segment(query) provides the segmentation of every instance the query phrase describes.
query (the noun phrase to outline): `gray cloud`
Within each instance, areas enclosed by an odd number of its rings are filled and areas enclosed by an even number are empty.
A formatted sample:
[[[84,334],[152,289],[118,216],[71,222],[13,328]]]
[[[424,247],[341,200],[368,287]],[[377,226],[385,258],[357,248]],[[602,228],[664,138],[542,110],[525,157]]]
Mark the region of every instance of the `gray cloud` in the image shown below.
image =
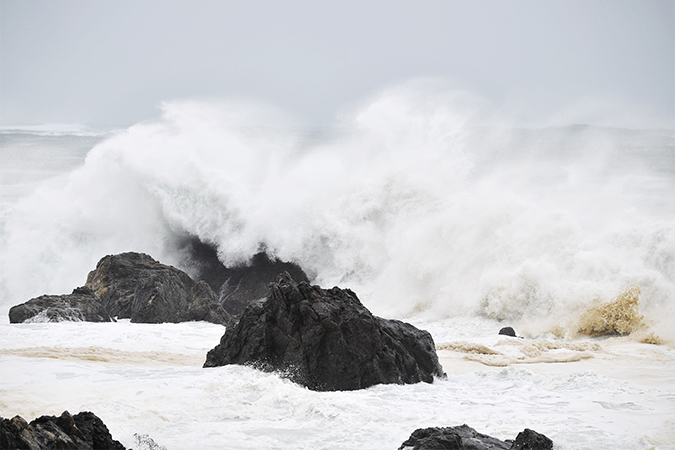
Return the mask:
[[[586,98],[604,98],[639,107],[672,121],[675,108],[675,70],[674,5],[672,1],[491,1],[372,1],[359,2],[267,1],[99,0],[2,0],[0,39],[0,121],[2,125],[71,122],[120,126],[156,116],[159,102],[176,98],[234,96],[255,98],[281,106],[316,124],[330,121],[338,107],[383,86],[413,77],[427,76],[451,79],[496,103],[520,99],[537,98],[554,105],[565,105]]]

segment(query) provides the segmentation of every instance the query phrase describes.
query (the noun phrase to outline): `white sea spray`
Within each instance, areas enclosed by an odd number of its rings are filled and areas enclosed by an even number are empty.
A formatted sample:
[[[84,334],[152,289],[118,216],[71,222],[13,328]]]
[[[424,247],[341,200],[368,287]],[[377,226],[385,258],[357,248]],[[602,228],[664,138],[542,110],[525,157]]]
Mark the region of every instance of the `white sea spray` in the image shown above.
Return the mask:
[[[94,146],[81,167],[48,182],[14,204],[3,223],[1,272],[5,308],[42,293],[62,293],[84,283],[88,271],[106,254],[132,250],[146,252],[166,263],[180,265],[174,242],[187,233],[217,246],[220,259],[227,264],[244,262],[260,249],[280,258],[300,263],[319,285],[351,287],[376,314],[401,317],[429,310],[436,318],[472,313],[517,323],[533,334],[550,330],[566,316],[579,313],[595,300],[607,301],[632,284],[641,286],[641,308],[661,333],[668,335],[675,301],[675,209],[670,195],[675,184],[672,130],[631,130],[581,126],[528,129],[490,125],[484,102],[467,93],[411,83],[384,91],[342,118],[333,129],[306,130],[279,112],[255,103],[166,102],[160,121],[138,124]]]

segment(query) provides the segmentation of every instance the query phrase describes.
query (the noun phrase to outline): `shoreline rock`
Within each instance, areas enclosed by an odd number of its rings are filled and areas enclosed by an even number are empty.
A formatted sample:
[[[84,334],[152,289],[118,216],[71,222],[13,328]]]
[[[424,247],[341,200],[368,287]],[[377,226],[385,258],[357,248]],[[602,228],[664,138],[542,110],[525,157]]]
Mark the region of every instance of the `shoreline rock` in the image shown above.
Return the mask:
[[[436,353],[433,339],[429,333],[404,322],[383,319],[372,315],[351,290],[334,287],[328,291],[304,282],[296,283],[288,273],[283,273],[270,285],[268,298],[249,304],[235,327],[227,329],[219,344],[208,353],[204,367],[216,367],[231,364],[251,365],[263,371],[277,371],[297,383],[318,391],[351,390],[362,389],[378,384],[409,384],[421,382],[433,383],[434,377],[445,377]]]
[[[279,273],[288,272],[298,281],[310,281],[298,264],[270,258],[265,252],[256,253],[247,264],[228,268],[219,261],[215,246],[203,243],[195,236],[188,236],[178,240],[175,251],[181,256],[181,267],[185,267],[193,276],[180,269],[160,263],[147,254],[131,252],[105,256],[98,261],[95,269],[89,272],[85,285],[66,295],[42,295],[10,308],[10,323],[19,323],[30,321],[46,322],[73,321],[114,321],[116,317],[138,323],[154,323],[196,321],[203,321],[232,326],[248,304],[266,296],[269,283],[274,282]]]
[[[517,337],[515,330],[511,327],[504,327],[502,328],[501,328],[498,334],[512,337]]]
[[[73,416],[68,411],[64,411],[59,417],[53,416],[42,416],[28,423],[25,419],[19,416],[9,419],[0,418],[0,449],[19,449],[40,450],[55,449],[100,450],[127,450],[121,443],[113,439],[108,429],[101,419],[91,412],[81,412]]]
[[[120,318],[129,318],[134,323],[161,323],[166,322],[175,323],[194,320],[202,320],[227,326],[232,324],[232,317],[222,309],[215,294],[205,282],[196,282],[184,272],[174,267],[162,264],[143,253],[128,252],[115,255],[107,255],[100,260],[95,269],[89,273],[86,284],[101,300],[102,305],[111,315]]]
[[[40,322],[78,321],[99,322],[110,322],[114,320],[105,309],[100,300],[92,290],[85,286],[75,288],[71,294],[59,295],[44,295],[31,299],[24,303],[11,307],[9,311],[9,317],[10,323],[22,323],[27,321]]]
[[[514,441],[510,440],[503,441],[479,432],[465,424],[460,426],[450,427],[434,427],[415,430],[407,440],[402,443],[398,450],[437,450],[441,449],[454,450],[552,450],[553,442],[546,436],[526,428],[523,432],[520,432]]]
[[[203,281],[195,281],[186,273],[174,267],[162,264],[143,253],[128,252],[104,257],[97,263],[96,269],[89,273],[85,286],[75,289],[71,295],[44,295],[12,307],[9,312],[10,323],[20,323],[28,321],[78,321],[101,322],[114,321],[114,317],[129,319],[134,323],[176,323],[190,321],[206,321],[231,327],[236,320],[222,308],[214,291]]]

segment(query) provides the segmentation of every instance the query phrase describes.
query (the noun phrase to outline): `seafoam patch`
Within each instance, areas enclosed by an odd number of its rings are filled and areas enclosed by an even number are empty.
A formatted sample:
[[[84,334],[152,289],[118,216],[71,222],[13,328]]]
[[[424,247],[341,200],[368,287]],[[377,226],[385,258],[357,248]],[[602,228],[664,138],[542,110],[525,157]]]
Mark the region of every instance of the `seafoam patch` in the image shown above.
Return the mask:
[[[200,356],[157,351],[128,351],[99,347],[81,347],[73,348],[40,346],[42,347],[33,347],[9,349],[0,349],[0,355],[16,356],[32,358],[44,358],[87,361],[95,362],[119,364],[148,365],[193,366],[199,366],[203,363],[204,357]]]
[[[437,345],[437,350],[444,350],[465,353],[464,358],[468,360],[479,362],[485,365],[502,367],[514,364],[560,362],[572,362],[594,357],[594,353],[603,351],[599,344],[590,342],[561,342],[544,339],[529,340],[517,339],[499,340],[493,347],[482,344],[471,343],[462,341],[456,342],[442,343]]]

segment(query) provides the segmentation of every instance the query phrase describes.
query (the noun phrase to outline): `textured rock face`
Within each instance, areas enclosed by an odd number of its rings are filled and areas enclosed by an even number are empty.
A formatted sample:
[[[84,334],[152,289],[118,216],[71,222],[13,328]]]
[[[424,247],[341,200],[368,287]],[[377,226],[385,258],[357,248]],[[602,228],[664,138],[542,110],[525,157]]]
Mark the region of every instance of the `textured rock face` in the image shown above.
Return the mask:
[[[86,287],[80,287],[73,290],[72,294],[62,295],[44,295],[30,300],[24,303],[10,308],[9,313],[10,323],[21,323],[26,321],[45,322],[76,321],[103,322],[110,322],[112,319],[101,303],[99,299],[92,290]]]
[[[466,425],[452,427],[436,427],[416,430],[411,434],[410,438],[403,443],[399,449],[428,450],[444,449],[453,450],[510,450],[512,444],[489,436],[479,433],[474,429]]]
[[[271,260],[265,253],[257,253],[252,259],[249,265],[229,269],[230,277],[220,288],[220,294],[223,307],[232,315],[241,315],[249,303],[267,296],[270,282],[274,282],[279,273],[288,272],[293,279],[299,282],[309,282],[308,277],[300,267],[292,263],[283,262],[279,260]]]
[[[52,416],[42,416],[29,423],[19,416],[9,419],[0,418],[0,449],[19,449],[42,450],[52,449],[105,450],[126,450],[122,444],[113,439],[105,424],[97,416],[90,412],[82,412],[74,416],[65,411],[60,417]]]
[[[530,429],[526,429],[519,433],[510,450],[551,450],[553,447],[553,441],[544,435]]]
[[[400,446],[399,450],[515,450],[552,450],[553,442],[545,436],[529,429],[519,433],[515,441],[503,441],[484,434],[479,433],[474,429],[466,425],[452,427],[435,427],[415,430],[408,439]]]
[[[263,252],[254,255],[248,265],[229,267],[224,266],[218,258],[215,247],[204,243],[195,237],[188,237],[178,244],[178,251],[184,255],[182,265],[190,269],[197,279],[205,281],[218,295],[224,309],[230,314],[237,316],[242,314],[247,305],[253,301],[266,297],[269,283],[274,282],[278,274],[287,271],[296,282],[309,282],[307,275],[297,264],[271,259]]]
[[[132,322],[145,323],[180,322],[194,320],[201,320],[228,325],[232,323],[232,317],[222,309],[213,290],[205,282],[195,282],[184,272],[173,267],[164,265],[145,254],[129,252],[116,255],[108,255],[100,260],[95,270],[89,273],[86,284],[101,300],[102,305],[111,315],[121,318],[130,318]]]
[[[353,292],[336,288],[325,290],[305,282],[295,283],[288,273],[283,273],[270,286],[268,298],[249,304],[235,327],[227,329],[219,345],[208,353],[204,367],[213,367],[231,364],[249,364],[268,371],[280,371],[294,381],[314,390],[356,390],[383,383],[403,383],[433,382],[434,377],[444,376],[436,354],[433,340],[430,334],[403,322],[375,317],[364,307]]]

